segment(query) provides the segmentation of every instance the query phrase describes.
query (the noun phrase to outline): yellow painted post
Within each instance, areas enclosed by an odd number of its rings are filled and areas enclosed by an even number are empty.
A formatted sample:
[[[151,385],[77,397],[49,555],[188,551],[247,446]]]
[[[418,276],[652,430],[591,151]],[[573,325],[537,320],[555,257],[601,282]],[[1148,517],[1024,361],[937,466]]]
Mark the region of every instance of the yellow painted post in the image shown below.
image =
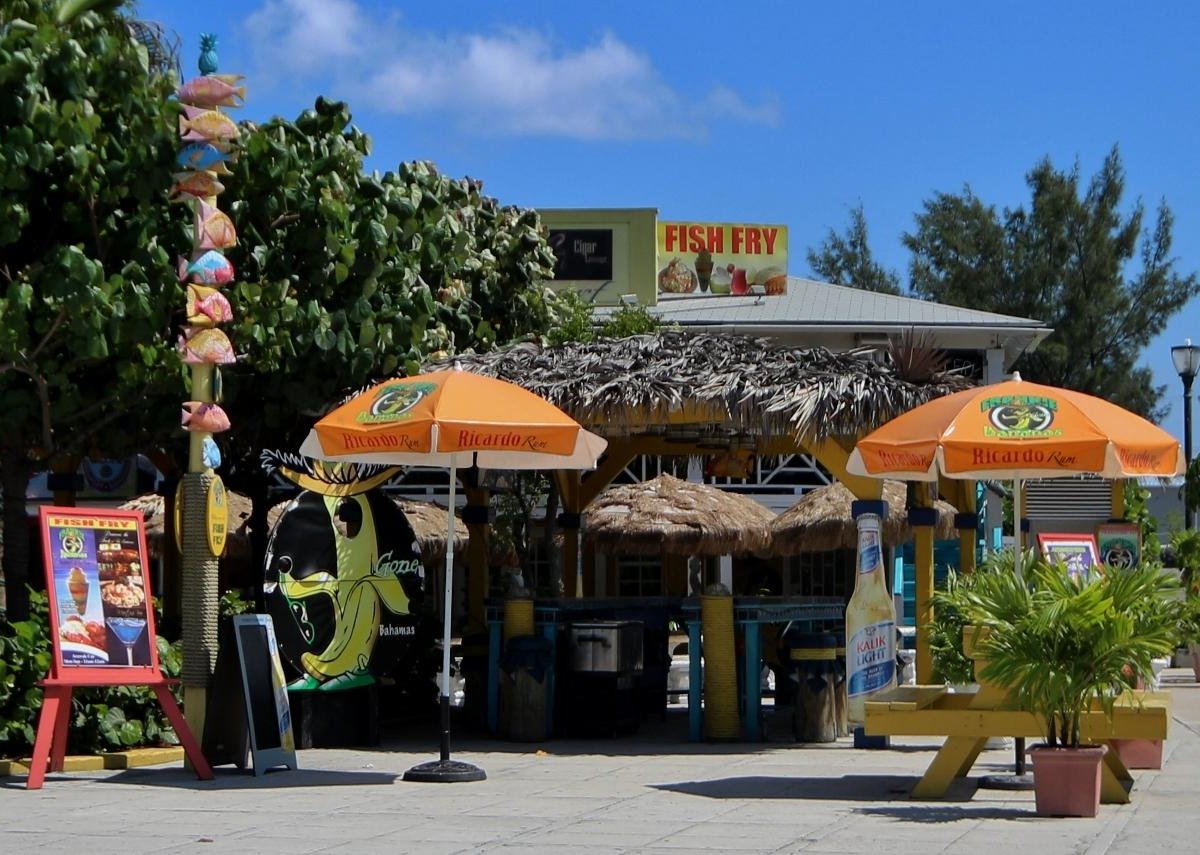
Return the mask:
[[[701,599],[702,646],[704,658],[703,688],[704,706],[704,727],[706,736],[711,739],[735,739],[741,734],[738,707],[733,604],[733,596],[726,595],[704,595]]]
[[[960,554],[959,571],[964,572],[973,572],[976,567],[976,557],[978,545],[978,514],[976,502],[976,481],[960,481],[958,499],[955,503],[959,510],[954,522],[959,534]]]
[[[1125,492],[1127,483],[1127,479],[1116,479],[1111,482],[1111,497],[1110,520],[1125,520]]]
[[[188,265],[179,274],[188,295],[183,356],[192,369],[184,426],[189,432],[189,463],[180,485],[183,662],[181,672],[186,720],[198,740],[203,738],[208,686],[216,662],[218,625],[218,563],[227,533],[227,503],[223,484],[214,471],[222,461],[211,434],[228,429],[228,421],[220,407],[215,365],[233,361],[232,348],[225,333],[216,327],[233,319],[229,303],[217,290],[231,281],[233,270],[222,252],[238,242],[231,220],[216,207],[221,184],[215,179],[240,131],[219,108],[239,105],[245,89],[236,85],[238,77],[217,76],[216,36],[203,33],[199,61],[201,77],[182,85],[177,95],[185,113],[180,119],[180,133],[186,148],[178,161],[185,171],[171,192],[189,203],[193,211],[193,243]]]
[[[934,618],[932,600],[934,584],[933,540],[936,521],[936,510],[926,505],[926,499],[922,498],[921,505],[910,510],[909,521],[914,533],[914,559],[917,638],[915,667],[917,684],[928,683],[932,678],[932,657],[929,641],[929,626]]]

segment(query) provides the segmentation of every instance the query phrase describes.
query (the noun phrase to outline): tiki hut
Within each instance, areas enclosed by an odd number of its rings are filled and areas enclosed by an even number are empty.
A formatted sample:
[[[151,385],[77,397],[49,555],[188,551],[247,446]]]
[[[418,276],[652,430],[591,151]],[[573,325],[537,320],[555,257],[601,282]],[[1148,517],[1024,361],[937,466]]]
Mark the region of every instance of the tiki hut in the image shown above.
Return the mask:
[[[774,518],[770,524],[772,554],[781,556],[807,552],[820,552],[839,549],[855,549],[857,544],[857,526],[851,515],[851,505],[855,498],[851,491],[839,481],[808,492],[797,502]],[[891,547],[911,540],[912,530],[908,523],[906,504],[906,486],[903,482],[890,480],[883,483],[883,500],[888,504],[888,515],[882,526],[883,543]],[[938,500],[933,504],[937,514],[935,539],[948,539],[958,536],[953,522],[957,510],[946,501]]]
[[[751,498],[704,484],[681,480],[668,474],[663,474],[642,483],[611,486],[589,505],[583,516],[583,539],[609,554],[729,555],[759,552],[767,546],[772,512]]]

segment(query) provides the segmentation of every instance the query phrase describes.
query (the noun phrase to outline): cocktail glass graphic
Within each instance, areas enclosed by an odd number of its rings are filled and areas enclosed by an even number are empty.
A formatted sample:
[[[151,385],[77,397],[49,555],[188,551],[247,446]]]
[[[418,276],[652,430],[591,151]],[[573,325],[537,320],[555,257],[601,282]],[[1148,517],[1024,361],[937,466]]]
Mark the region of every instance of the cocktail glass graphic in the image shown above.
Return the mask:
[[[106,623],[120,642],[125,646],[127,665],[133,666],[133,647],[145,629],[147,621],[143,618],[123,617],[106,617]]]
[[[133,647],[145,629],[147,622],[147,614],[145,593],[140,583],[130,577],[122,577],[117,580],[102,584],[101,598],[104,609],[105,623],[126,649],[128,664],[133,665]]]

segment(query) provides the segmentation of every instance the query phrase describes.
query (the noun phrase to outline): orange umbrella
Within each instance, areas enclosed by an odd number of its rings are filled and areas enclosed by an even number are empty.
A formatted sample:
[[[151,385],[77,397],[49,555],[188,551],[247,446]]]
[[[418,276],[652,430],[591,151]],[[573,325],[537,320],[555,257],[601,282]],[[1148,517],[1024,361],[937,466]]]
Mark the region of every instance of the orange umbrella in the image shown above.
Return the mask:
[[[858,441],[846,464],[852,474],[913,480],[936,480],[939,475],[959,479],[994,478],[1014,479],[1014,520],[1021,520],[1021,480],[1090,473],[1111,479],[1149,475],[1168,476],[1183,473],[1186,463],[1178,440],[1154,424],[1108,401],[1080,392],[1023,381],[1015,372],[1014,379],[937,398],[892,420]],[[1016,567],[1020,568],[1020,528],[1017,524]]]
[[[361,392],[319,420],[301,447],[301,453],[315,458],[392,465],[446,465],[512,469],[592,468],[607,442],[589,432],[550,402],[512,383],[460,370],[450,370],[387,381]]]
[[[505,469],[590,469],[607,446],[606,440],[587,431],[553,404],[529,391],[508,382],[456,369],[386,381],[359,393],[318,421],[301,446],[301,454],[324,460],[393,465],[438,465],[450,467],[447,544],[454,543],[456,471],[459,466]],[[485,778],[482,769],[449,759],[449,684],[453,549],[446,550],[441,701],[442,734],[440,759],[419,765],[405,772],[406,781],[471,781]]]
[[[1179,441],[1151,422],[1103,399],[1075,391],[1025,382],[1016,374],[1012,380],[956,393],[930,402],[901,415],[859,440],[847,464],[853,474],[914,480],[936,480],[939,474],[952,478],[1041,478],[1090,473],[1112,479],[1148,475],[1171,476],[1183,472],[1184,460]]]

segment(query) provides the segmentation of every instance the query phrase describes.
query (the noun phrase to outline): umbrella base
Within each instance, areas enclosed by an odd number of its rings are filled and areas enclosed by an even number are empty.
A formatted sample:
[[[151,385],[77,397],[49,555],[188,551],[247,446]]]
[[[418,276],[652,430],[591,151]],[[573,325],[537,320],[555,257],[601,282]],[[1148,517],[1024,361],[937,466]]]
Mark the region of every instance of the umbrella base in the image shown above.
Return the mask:
[[[482,781],[486,779],[486,775],[483,770],[469,763],[452,760],[436,760],[420,764],[409,769],[404,773],[403,780],[407,782],[438,783],[456,783]]]
[[[1029,774],[999,774],[983,776],[979,780],[978,787],[984,789],[1007,790],[1032,790],[1034,786],[1033,776]]]

